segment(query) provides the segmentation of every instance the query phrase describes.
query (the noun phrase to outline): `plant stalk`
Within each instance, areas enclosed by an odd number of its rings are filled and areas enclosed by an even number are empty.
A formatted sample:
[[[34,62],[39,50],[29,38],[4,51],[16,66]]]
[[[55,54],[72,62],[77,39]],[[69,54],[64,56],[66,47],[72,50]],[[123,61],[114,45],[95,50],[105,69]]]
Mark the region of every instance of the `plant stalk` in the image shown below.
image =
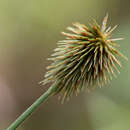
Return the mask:
[[[51,87],[42,95],[31,105],[28,109],[15,120],[7,129],[8,130],[15,130],[26,118],[30,116],[32,112],[36,110],[36,107],[37,109],[40,105],[41,104],[47,100],[45,99],[47,99],[54,93],[55,89],[55,87],[53,86]]]

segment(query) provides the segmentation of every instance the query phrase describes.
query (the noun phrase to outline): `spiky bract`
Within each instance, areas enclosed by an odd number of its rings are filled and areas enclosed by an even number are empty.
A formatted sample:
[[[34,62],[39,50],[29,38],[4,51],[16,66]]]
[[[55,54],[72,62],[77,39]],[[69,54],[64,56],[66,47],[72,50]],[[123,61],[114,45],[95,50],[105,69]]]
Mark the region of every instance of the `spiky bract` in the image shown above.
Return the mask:
[[[59,93],[61,90],[64,94],[64,97],[68,97],[72,95],[74,93],[76,93],[81,90],[85,87],[90,88],[92,88],[92,86],[101,86],[105,83],[107,83],[112,79],[112,75],[116,76],[114,70],[118,71],[119,72],[117,65],[121,66],[121,62],[117,59],[117,55],[126,58],[115,48],[118,46],[115,42],[116,40],[120,40],[123,38],[111,39],[110,38],[113,31],[117,26],[111,29],[111,27],[106,27],[108,16],[108,15],[104,18],[101,28],[94,19],[92,23],[91,23],[89,27],[88,27],[83,24],[77,23],[73,23],[74,27],[74,28],[70,27],[66,28],[70,31],[74,33],[63,33],[65,32],[61,33],[66,36],[66,40],[60,41],[58,43],[58,47],[54,50],[55,52],[49,60],[51,60],[54,62],[49,66],[46,68],[50,70],[48,71],[45,76],[45,81],[44,79],[43,84],[45,84],[49,82],[53,82],[53,85],[56,86],[55,93]]]

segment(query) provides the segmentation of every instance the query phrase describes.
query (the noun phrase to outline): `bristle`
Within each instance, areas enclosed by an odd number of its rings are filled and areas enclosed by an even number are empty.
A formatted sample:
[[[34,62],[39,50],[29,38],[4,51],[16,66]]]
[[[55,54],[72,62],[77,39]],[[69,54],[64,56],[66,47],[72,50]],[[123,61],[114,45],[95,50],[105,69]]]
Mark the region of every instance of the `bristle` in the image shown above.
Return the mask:
[[[106,28],[108,17],[108,12],[104,18],[102,25],[101,32],[103,32],[107,29]]]

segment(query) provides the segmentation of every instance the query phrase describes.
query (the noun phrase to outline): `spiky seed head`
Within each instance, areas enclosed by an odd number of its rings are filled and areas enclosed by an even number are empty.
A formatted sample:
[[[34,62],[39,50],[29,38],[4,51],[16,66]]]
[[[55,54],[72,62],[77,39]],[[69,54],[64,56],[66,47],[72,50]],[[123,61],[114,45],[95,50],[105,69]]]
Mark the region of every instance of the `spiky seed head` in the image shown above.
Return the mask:
[[[62,32],[62,34],[66,36],[66,40],[59,41],[58,43],[58,47],[54,50],[55,52],[49,60],[54,61],[51,65],[47,67],[48,71],[45,76],[45,80],[42,81],[43,84],[50,83],[48,82],[53,82],[52,86],[56,86],[55,92],[56,94],[62,91],[63,93],[63,98],[69,97],[73,94],[78,92],[86,87],[89,88],[93,88],[93,86],[102,86],[107,83],[112,79],[112,75],[116,77],[115,70],[119,73],[119,71],[117,65],[121,67],[121,64],[117,57],[120,56],[126,59],[128,59],[116,49],[119,45],[115,43],[115,41],[120,40],[122,40],[122,38],[111,39],[111,35],[117,26],[113,27],[114,28],[108,27],[107,29],[107,23],[108,15],[106,15],[104,19],[101,28],[100,26],[94,19],[88,28],[85,24],[76,23],[72,23],[74,27],[68,27],[67,29],[73,33],[68,33]]]

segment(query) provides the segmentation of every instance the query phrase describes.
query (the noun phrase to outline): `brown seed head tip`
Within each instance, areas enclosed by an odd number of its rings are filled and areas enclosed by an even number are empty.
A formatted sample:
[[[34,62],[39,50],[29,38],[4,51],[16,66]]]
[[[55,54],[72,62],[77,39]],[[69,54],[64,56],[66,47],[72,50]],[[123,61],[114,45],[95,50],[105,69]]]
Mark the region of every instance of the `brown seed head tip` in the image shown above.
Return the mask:
[[[62,32],[62,34],[66,36],[66,40],[65,40],[58,42],[58,47],[53,51],[55,51],[51,58],[48,59],[53,61],[53,63],[48,67],[48,71],[45,76],[45,80],[41,83],[45,84],[50,82],[54,83],[52,85],[56,88],[55,90],[55,94],[60,93],[58,92],[63,92],[63,99],[68,98],[73,94],[77,94],[77,93],[85,88],[93,88],[93,86],[97,86],[101,87],[105,84],[109,83],[112,78],[112,76],[116,77],[116,72],[120,73],[119,72],[118,68],[121,67],[121,64],[118,58],[118,57],[122,57],[126,59],[127,59],[122,53],[117,50],[118,44],[114,42],[124,39],[120,38],[111,39],[111,35],[117,26],[116,24],[116,26],[112,28],[107,26],[108,14],[107,14],[104,19],[101,27],[94,19],[93,21],[88,28],[85,24],[81,24],[77,22],[73,23],[74,27],[70,27],[66,28],[73,33],[68,33]]]

